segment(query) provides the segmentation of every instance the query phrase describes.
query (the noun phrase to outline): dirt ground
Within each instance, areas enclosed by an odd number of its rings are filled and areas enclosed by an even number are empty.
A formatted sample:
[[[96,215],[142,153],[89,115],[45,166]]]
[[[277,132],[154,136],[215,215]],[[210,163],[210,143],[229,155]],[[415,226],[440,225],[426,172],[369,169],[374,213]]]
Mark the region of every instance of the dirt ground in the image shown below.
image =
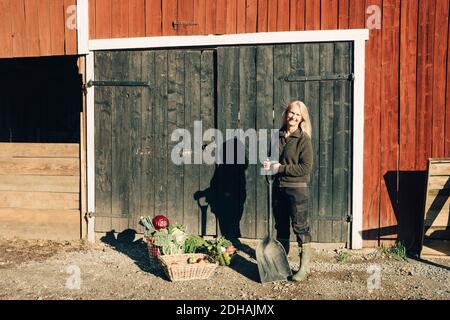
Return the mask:
[[[315,248],[311,274],[305,282],[297,283],[288,281],[260,284],[254,252],[257,242],[243,242],[230,267],[218,267],[211,279],[180,282],[170,282],[159,265],[150,261],[145,244],[140,240],[124,242],[109,238],[92,245],[80,241],[62,242],[9,239],[0,239],[0,299],[35,299],[39,300],[50,299],[121,299],[182,300],[203,299],[226,300],[253,300],[280,299],[284,300],[329,299],[348,300],[352,299],[450,299],[450,259],[431,259],[424,261],[409,259],[404,260],[377,249],[357,251],[350,251],[343,249],[325,249]],[[299,260],[295,246],[288,258],[293,270],[298,269]]]

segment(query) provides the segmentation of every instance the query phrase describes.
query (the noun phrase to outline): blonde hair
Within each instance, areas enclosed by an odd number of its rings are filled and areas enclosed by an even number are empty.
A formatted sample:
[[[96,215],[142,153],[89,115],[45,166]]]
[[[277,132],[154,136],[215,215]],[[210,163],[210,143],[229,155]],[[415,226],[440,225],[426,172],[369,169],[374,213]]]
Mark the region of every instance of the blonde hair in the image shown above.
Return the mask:
[[[312,127],[308,109],[307,107],[302,101],[296,100],[297,101],[292,101],[285,109],[283,112],[283,126],[287,126],[287,114],[290,109],[295,105],[299,107],[301,115],[302,115],[302,121],[299,126],[301,130],[307,134],[311,139],[312,135]]]

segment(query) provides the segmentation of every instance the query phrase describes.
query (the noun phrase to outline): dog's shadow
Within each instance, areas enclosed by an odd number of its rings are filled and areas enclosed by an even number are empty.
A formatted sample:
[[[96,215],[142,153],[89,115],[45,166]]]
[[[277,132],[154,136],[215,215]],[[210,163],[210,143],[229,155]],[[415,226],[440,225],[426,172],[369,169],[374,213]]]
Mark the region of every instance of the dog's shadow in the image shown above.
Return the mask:
[[[110,246],[119,252],[127,256],[143,271],[164,279],[169,280],[161,266],[156,259],[154,260],[149,257],[147,245],[142,239],[135,240],[136,236],[136,231],[131,229],[127,229],[115,236],[114,230],[107,232],[105,236],[99,239],[104,243]]]

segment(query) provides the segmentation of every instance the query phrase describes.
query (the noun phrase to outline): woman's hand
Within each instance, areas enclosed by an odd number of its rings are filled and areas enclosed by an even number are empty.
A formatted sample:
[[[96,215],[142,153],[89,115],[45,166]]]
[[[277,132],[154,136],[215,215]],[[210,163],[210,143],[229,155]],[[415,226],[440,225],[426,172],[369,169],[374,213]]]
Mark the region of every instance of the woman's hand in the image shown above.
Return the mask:
[[[279,169],[281,165],[281,164],[277,162],[275,163],[266,160],[266,161],[263,162],[263,166],[264,170],[273,170],[271,171],[275,174],[278,173]]]
[[[279,171],[281,165],[280,163],[276,163],[272,165],[272,171],[275,173],[273,174],[277,174]]]
[[[263,169],[267,171],[270,170],[271,162],[267,160],[263,162]]]

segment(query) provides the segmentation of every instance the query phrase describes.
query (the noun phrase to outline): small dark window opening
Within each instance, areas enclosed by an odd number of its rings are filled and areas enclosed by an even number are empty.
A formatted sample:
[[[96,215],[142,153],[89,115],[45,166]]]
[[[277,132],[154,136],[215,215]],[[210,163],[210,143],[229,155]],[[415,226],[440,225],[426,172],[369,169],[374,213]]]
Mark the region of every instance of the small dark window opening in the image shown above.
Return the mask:
[[[82,109],[82,78],[78,71],[77,57],[69,56],[65,57],[58,57],[7,59],[0,59],[0,142],[29,142],[52,143],[79,143],[80,137],[80,113]]]

